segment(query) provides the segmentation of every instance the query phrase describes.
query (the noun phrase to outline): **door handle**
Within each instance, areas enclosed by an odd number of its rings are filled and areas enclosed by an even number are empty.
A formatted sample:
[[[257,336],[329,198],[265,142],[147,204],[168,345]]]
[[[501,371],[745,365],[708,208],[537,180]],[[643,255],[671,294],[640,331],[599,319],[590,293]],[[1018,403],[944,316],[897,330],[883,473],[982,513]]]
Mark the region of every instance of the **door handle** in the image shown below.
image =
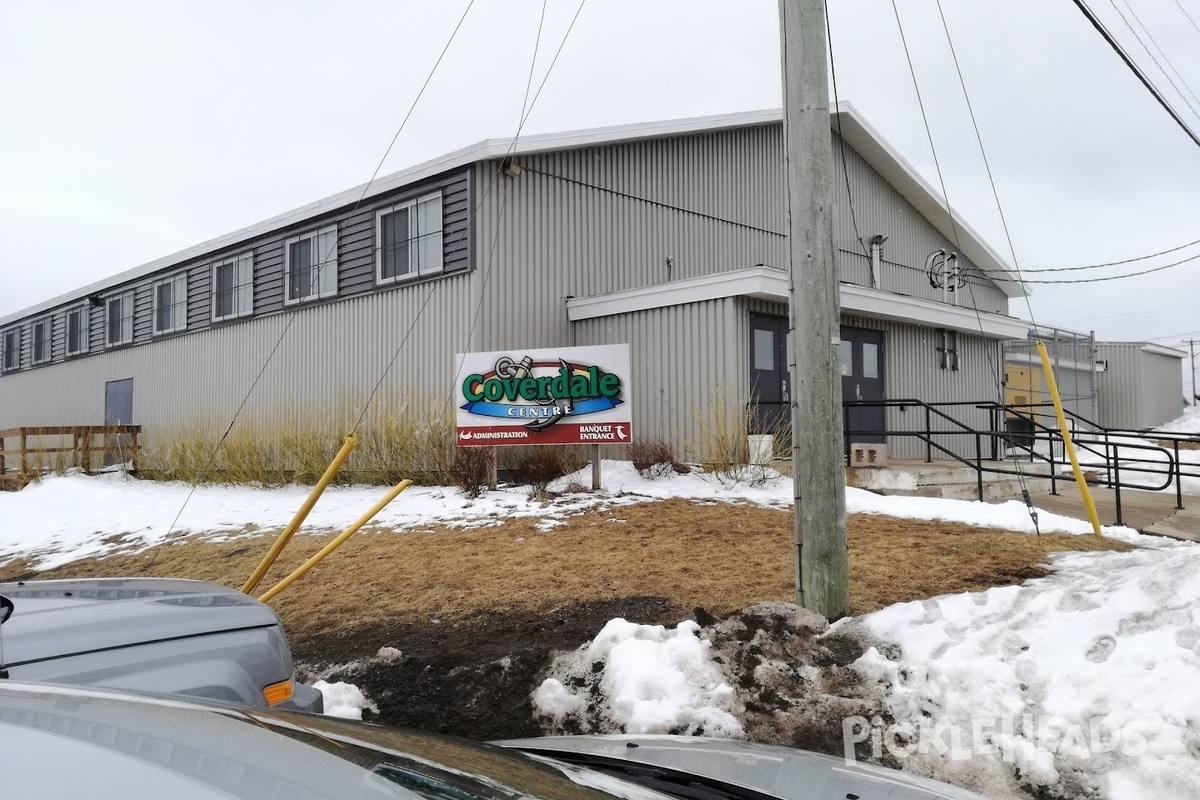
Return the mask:
[[[856,401],[862,401],[861,388],[861,384],[856,384],[855,387]]]
[[[781,387],[782,401],[787,402],[789,401],[787,380],[781,380]]]

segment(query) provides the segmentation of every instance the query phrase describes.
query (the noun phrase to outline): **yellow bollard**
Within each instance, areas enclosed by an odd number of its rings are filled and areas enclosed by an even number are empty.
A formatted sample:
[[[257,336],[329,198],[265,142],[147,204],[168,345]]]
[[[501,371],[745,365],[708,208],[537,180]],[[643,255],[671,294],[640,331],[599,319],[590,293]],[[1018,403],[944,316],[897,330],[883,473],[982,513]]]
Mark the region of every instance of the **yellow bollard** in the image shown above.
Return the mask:
[[[255,589],[284,548],[289,542],[312,509],[323,492],[331,482],[357,444],[356,434],[351,432],[323,475],[311,491],[288,525],[279,536],[270,550],[240,590],[247,594]]]
[[[405,479],[398,484],[349,527],[292,573],[258,598],[260,602],[266,603],[310,570],[347,540],[385,507],[399,494],[411,485],[413,481]]]
[[[1071,436],[1067,426],[1065,415],[1047,350],[1043,342],[1039,339],[1036,344],[1047,381],[1047,386],[1055,409],[1060,431],[1064,441],[1064,447],[1070,460],[1077,484],[1095,534],[1101,536],[1101,528],[1094,500],[1081,470]]]

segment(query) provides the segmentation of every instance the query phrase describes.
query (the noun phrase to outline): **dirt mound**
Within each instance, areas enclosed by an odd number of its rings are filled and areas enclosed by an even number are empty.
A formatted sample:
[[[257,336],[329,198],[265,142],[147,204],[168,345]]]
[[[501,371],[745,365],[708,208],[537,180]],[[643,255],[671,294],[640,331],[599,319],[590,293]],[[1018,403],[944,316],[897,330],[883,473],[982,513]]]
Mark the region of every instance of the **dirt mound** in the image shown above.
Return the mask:
[[[686,616],[659,597],[633,597],[560,607],[542,615],[519,612],[483,614],[466,621],[391,625],[297,643],[300,678],[353,682],[375,703],[379,713],[367,719],[483,740],[583,731],[618,732],[604,717],[599,686],[604,674],[591,667],[567,676],[563,666],[614,617],[647,624],[675,624],[687,617],[702,625],[698,635],[712,643],[711,652],[737,696],[738,712],[748,739],[843,755],[842,719],[854,716],[887,717],[882,701],[851,665],[870,645],[879,646],[854,624],[829,627],[823,618],[788,603],[763,602],[721,619],[699,608]],[[546,716],[536,718],[530,695],[552,673],[590,697],[586,717],[557,726]],[[858,756],[870,761],[869,746]]]
[[[481,740],[536,736],[542,733],[534,719],[530,696],[557,651],[571,650],[595,635],[611,618],[620,617],[643,623],[676,623],[683,617],[659,597],[631,597],[569,605],[538,614],[526,612],[486,613],[461,621],[390,625],[314,638],[294,643],[300,680],[344,681],[356,684],[379,709],[377,721]],[[389,651],[378,654],[382,647],[398,649],[399,655]]]

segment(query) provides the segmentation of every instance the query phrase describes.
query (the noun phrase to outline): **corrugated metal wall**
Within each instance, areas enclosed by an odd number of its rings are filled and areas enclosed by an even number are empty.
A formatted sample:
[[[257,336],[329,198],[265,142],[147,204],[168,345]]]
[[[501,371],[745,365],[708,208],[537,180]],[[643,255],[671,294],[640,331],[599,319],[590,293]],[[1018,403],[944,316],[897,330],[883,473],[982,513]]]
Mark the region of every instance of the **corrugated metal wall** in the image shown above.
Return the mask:
[[[1180,358],[1143,350],[1141,354],[1142,364],[1142,404],[1140,426],[1145,427],[1155,427],[1176,419],[1183,413],[1184,407],[1183,379]]]
[[[1141,369],[1141,345],[1132,343],[1097,343],[1097,358],[1108,363],[1105,370],[1099,374],[1097,379],[1099,394],[1098,398],[1099,422],[1104,428],[1117,428],[1136,429],[1142,427],[1141,418],[1143,380]]]
[[[280,345],[249,401],[238,424],[253,424],[280,412],[321,413],[359,408],[403,339],[408,337],[376,400],[384,407],[413,392],[427,396],[439,391],[449,398],[453,355],[464,348],[472,310],[468,289],[471,276],[463,275],[304,309],[298,313],[275,314],[209,330],[204,335],[172,337],[153,346],[123,348],[91,358],[73,359],[54,368],[8,375],[0,384],[0,427],[103,423],[105,381],[134,378],[134,422],[152,430],[178,425],[225,426],[278,341]],[[428,296],[428,303],[415,327],[409,331]]]
[[[679,458],[700,452],[705,429],[717,423],[717,411],[723,406],[727,414],[742,414],[748,399],[748,320],[735,297],[581,321],[575,325],[577,345],[630,343],[633,421],[636,439],[657,438],[671,442]]]
[[[481,270],[490,262],[506,266],[488,287],[480,335],[489,343],[496,336],[538,347],[567,335],[565,315],[556,309],[568,296],[588,297],[765,264],[782,267],[786,258],[781,124],[520,157],[524,172],[516,178],[501,177],[497,161],[479,165],[477,188],[482,202],[477,236]],[[940,301],[944,292],[930,286],[924,262],[931,251],[954,246],[850,147],[844,147],[854,205],[852,215],[839,150],[835,150],[837,205],[835,224],[840,278],[870,286],[867,256],[855,236],[887,235],[879,289]],[[954,303],[1007,314],[1007,296],[963,258],[971,286],[949,296]],[[505,311],[530,292],[540,293],[542,306],[555,311],[513,322]]]

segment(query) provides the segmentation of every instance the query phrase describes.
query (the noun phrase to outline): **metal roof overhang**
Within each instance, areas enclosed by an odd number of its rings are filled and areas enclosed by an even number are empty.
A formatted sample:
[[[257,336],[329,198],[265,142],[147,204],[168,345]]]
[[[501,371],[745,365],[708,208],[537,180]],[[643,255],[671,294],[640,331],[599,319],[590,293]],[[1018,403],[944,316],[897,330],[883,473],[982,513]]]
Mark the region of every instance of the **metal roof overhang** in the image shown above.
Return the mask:
[[[752,297],[788,303],[788,273],[775,267],[756,266],[750,268],[654,285],[636,289],[589,297],[573,298],[567,301],[568,318],[571,322],[643,311],[671,306],[736,297]],[[1031,325],[1027,321],[1002,315],[879,290],[843,282],[840,286],[841,312],[872,318],[930,327],[952,329],[998,339],[1026,339]]]

